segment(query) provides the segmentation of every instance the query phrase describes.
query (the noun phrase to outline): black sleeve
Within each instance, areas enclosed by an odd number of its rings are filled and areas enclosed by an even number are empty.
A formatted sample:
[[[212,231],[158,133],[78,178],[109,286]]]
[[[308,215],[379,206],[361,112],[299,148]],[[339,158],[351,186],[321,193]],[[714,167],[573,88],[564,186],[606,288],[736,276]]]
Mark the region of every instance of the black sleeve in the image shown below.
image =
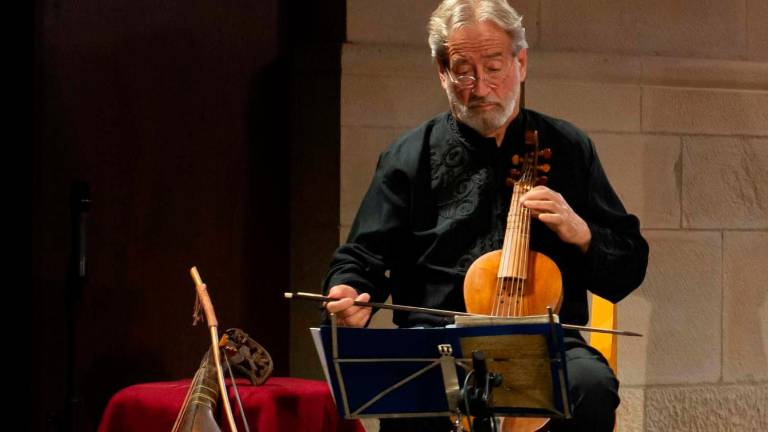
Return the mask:
[[[400,167],[391,153],[385,153],[380,156],[373,180],[361,204],[346,243],[339,247],[333,255],[329,272],[325,279],[323,288],[325,293],[334,285],[343,284],[350,285],[360,293],[368,292],[372,297],[372,301],[384,302],[390,293],[386,272],[390,267],[398,252],[402,254],[403,240],[409,231],[410,180],[408,174]]]
[[[592,239],[587,254],[587,267],[590,291],[614,303],[624,298],[642,283],[645,276],[648,258],[648,244],[640,233],[639,220],[634,215],[628,214],[607,179],[591,141],[587,158],[589,173],[589,214],[585,217],[591,231]]]

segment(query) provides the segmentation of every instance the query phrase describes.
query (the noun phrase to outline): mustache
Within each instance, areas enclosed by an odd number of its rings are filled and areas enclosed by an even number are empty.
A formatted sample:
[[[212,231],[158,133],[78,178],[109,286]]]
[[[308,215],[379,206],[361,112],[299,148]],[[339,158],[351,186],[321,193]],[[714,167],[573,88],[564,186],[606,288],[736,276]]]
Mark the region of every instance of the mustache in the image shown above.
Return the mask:
[[[474,108],[482,105],[493,104],[499,106],[503,106],[500,100],[494,98],[484,97],[473,97],[468,101],[467,106],[469,108]]]

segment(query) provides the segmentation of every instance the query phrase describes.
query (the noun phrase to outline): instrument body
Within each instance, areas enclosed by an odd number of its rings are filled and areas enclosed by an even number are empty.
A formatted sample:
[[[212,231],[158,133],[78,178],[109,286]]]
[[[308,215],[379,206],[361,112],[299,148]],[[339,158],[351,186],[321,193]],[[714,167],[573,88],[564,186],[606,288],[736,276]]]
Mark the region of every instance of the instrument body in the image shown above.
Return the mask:
[[[204,356],[200,366],[193,379],[175,423],[171,432],[221,432],[215,417],[215,411],[220,395],[216,366],[210,350]]]
[[[522,163],[522,171],[514,168],[509,172],[516,178],[507,179],[507,184],[513,186],[513,190],[502,249],[487,253],[476,260],[467,271],[464,284],[464,296],[466,309],[468,313],[505,317],[547,314],[548,307],[557,312],[562,304],[562,276],[556,264],[548,257],[538,252],[530,250],[530,211],[522,205],[520,198],[535,186],[546,182],[546,177],[537,175],[539,171],[549,172],[549,164],[538,165],[539,155],[548,160],[552,155],[549,149],[539,150],[537,131],[526,131],[525,142],[528,152],[523,156],[515,155],[512,159],[513,166]],[[508,432],[536,432],[546,430],[548,418],[502,417],[501,430]]]
[[[529,251],[528,258],[527,278],[521,285],[522,291],[518,294],[503,292],[497,293],[495,288],[498,281],[498,270],[503,251],[497,250],[485,254],[476,260],[469,269],[465,278],[464,288],[465,304],[467,311],[476,314],[498,316],[513,316],[542,315],[546,314],[548,305],[555,311],[559,310],[562,302],[562,280],[560,272],[553,260],[541,253],[534,251]],[[503,286],[512,287],[521,281],[508,280]],[[510,299],[497,299],[500,295]],[[508,292],[508,287],[503,289]]]

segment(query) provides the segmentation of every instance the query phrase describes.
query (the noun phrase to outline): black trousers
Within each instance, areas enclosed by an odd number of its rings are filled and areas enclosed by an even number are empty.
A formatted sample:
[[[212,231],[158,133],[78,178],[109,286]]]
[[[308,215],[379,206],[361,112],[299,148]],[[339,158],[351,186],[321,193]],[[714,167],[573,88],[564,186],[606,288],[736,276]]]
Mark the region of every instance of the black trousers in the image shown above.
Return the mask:
[[[618,381],[602,355],[577,337],[564,337],[567,366],[567,372],[569,383],[569,392],[573,409],[573,418],[566,420],[554,419],[550,421],[550,432],[613,432],[615,420],[615,411],[619,404]],[[380,432],[446,432],[451,430],[451,422],[446,418],[419,418],[415,419],[381,419]]]

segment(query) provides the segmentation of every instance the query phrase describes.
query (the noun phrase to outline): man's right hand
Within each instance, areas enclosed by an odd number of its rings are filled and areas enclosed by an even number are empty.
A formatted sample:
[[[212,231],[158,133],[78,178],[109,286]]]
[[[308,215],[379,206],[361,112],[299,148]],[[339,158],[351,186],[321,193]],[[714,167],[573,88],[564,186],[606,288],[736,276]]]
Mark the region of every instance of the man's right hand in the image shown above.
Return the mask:
[[[366,307],[354,306],[353,301],[357,301],[366,302],[370,301],[370,295],[366,293],[358,295],[356,290],[352,287],[347,285],[336,285],[330,289],[328,296],[334,298],[338,298],[339,300],[326,303],[325,307],[328,312],[336,314],[338,325],[350,327],[363,327],[368,321],[371,315],[371,307]]]

